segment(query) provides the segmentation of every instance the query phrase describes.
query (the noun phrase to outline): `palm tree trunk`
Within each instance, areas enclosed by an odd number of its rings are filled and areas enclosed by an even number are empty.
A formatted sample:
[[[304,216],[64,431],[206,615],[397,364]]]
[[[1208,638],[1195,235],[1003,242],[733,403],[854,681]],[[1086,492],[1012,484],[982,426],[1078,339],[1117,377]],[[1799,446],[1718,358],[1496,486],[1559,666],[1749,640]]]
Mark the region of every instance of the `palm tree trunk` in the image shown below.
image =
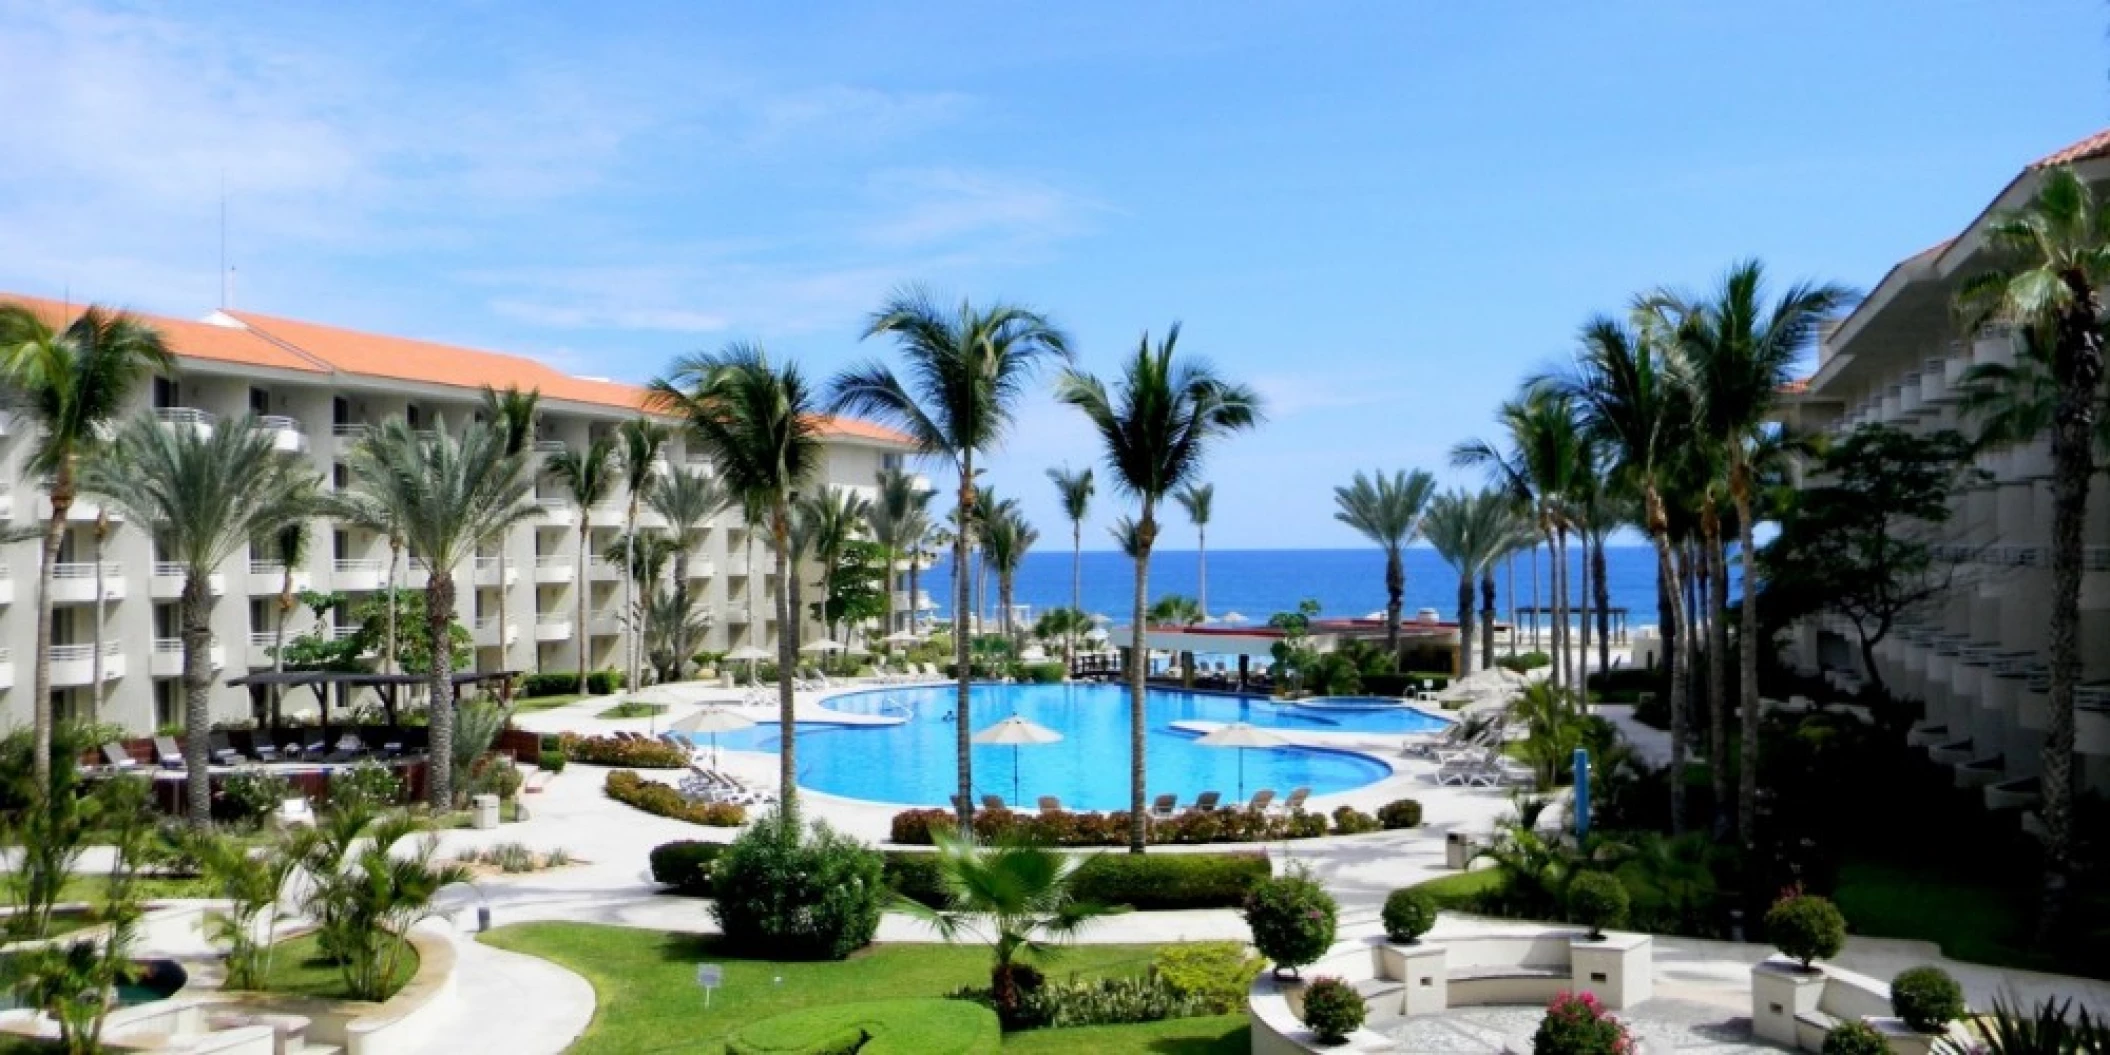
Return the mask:
[[[1152,500],[1145,497],[1135,532],[1136,553],[1132,603],[1131,658],[1129,674],[1131,759],[1129,853],[1143,854],[1147,837],[1146,826],[1147,739],[1146,708],[1147,641],[1145,623],[1149,560],[1157,529]]]
[[[105,664],[103,646],[106,615],[105,600],[104,550],[109,528],[108,511],[99,509],[92,537],[91,558],[94,568],[94,597],[91,632],[93,653],[91,661],[90,709],[85,721],[92,723],[99,720],[100,708],[103,700]]]
[[[686,626],[690,614],[688,576],[691,540],[687,531],[682,533],[680,547],[676,550],[673,563],[676,580],[673,587],[676,609]],[[689,641],[687,633],[683,631],[677,639],[681,646],[673,661],[672,677],[677,681],[681,678],[694,653],[697,642]]]
[[[1073,542],[1072,607],[1074,611],[1082,612],[1081,593],[1081,545],[1082,519],[1073,521]]]
[[[1386,621],[1386,640],[1387,654],[1396,658],[1399,652],[1400,626],[1404,589],[1404,573],[1402,555],[1397,544],[1387,546],[1387,560],[1385,572],[1385,584],[1387,592]]]
[[[1532,635],[1532,650],[1539,650],[1542,646],[1539,639],[1539,622],[1542,605],[1539,559],[1540,539],[1534,538],[1530,551],[1532,590],[1531,623]]]
[[[212,600],[208,576],[192,569],[186,578],[178,609],[184,653],[185,727],[183,752],[186,771],[187,816],[192,827],[202,831],[211,825],[210,764],[210,693],[212,682],[210,654]]]
[[[432,659],[428,693],[429,703],[428,802],[435,811],[444,811],[452,807],[452,758],[455,698],[450,630],[456,606],[456,585],[452,569],[433,559],[429,568],[426,595],[426,621]]]
[[[1570,579],[1571,569],[1568,546],[1568,528],[1564,525],[1558,529],[1561,567],[1562,645],[1561,661],[1567,676],[1566,685],[1573,691],[1579,691],[1581,686],[1578,678],[1578,658],[1575,653],[1574,598]]]
[[[1687,703],[1684,674],[1687,664],[1681,655],[1686,647],[1686,637],[1681,628],[1683,621],[1682,595],[1678,583],[1680,572],[1674,550],[1665,531],[1651,532],[1658,554],[1660,595],[1665,605],[1663,613],[1663,643],[1667,675],[1667,702],[1670,713],[1671,760],[1669,777],[1670,821],[1673,835],[1683,834],[1686,828],[1686,798],[1684,777],[1687,764]],[[1651,505],[1650,518],[1652,523],[1661,523],[1661,499],[1652,493],[1647,497]]]
[[[953,574],[955,623],[954,634],[956,697],[956,765],[958,781],[956,809],[962,839],[971,839],[973,835],[973,799],[970,683],[972,674],[968,614],[973,598],[969,581],[972,526],[974,514],[973,453],[971,449],[961,453],[958,528],[954,542]]]
[[[1206,623],[1208,616],[1206,546],[1206,529],[1197,524],[1198,552],[1198,588],[1197,603],[1202,617],[1202,621]]]
[[[1732,473],[1732,489],[1736,500],[1741,577],[1738,700],[1743,719],[1739,781],[1739,816],[1746,855],[1749,860],[1756,847],[1760,714],[1757,679],[1758,637],[1754,528],[1748,466],[1740,475]],[[1726,567],[1717,588],[1726,609]],[[1726,627],[1717,637],[1726,645]]]
[[[1555,687],[1565,685],[1565,673],[1563,659],[1566,641],[1566,608],[1567,594],[1564,537],[1561,531],[1549,524],[1546,530],[1549,549],[1549,583],[1551,594],[1551,611],[1550,636],[1552,644],[1550,678]]]
[[[32,690],[33,734],[33,771],[38,795],[45,794],[50,785],[53,743],[53,712],[51,696],[51,657],[54,623],[53,578],[74,493],[70,467],[62,463],[55,472],[50,497],[52,516],[45,529],[39,572],[38,608],[35,633],[36,665]]]
[[[582,696],[588,694],[588,669],[590,665],[590,643],[588,601],[590,588],[589,549],[589,527],[586,508],[582,506],[580,513],[581,520],[578,551],[579,555],[574,584],[578,617],[575,632],[577,643],[577,693]]]
[[[772,531],[775,542],[775,567],[780,588],[776,599],[779,633],[778,648],[778,690],[780,755],[779,794],[786,839],[795,841],[798,837],[795,702],[793,676],[795,669],[799,635],[796,620],[796,573],[791,551],[791,511],[788,497],[780,497],[772,511]]]
[[[396,537],[392,535],[390,541],[390,561],[386,582],[384,653],[382,659],[382,669],[384,673],[395,673],[398,652],[397,591],[401,547]]]
[[[2071,862],[2074,803],[2079,791],[2074,755],[2076,728],[2076,689],[2081,670],[2078,635],[2085,515],[2091,481],[2097,393],[2104,368],[2102,341],[2096,324],[2100,309],[2090,280],[2078,273],[2064,276],[2073,300],[2060,322],[2052,371],[2059,387],[2051,439],[2053,463],[2052,590],[2048,648],[2049,654],[2048,720],[2041,767],[2042,822],[2045,834],[2045,875],[2039,917],[2040,945],[2056,935],[2066,909]]]
[[[1014,572],[1009,570],[999,570],[999,600],[1004,609],[1004,627],[1006,639],[1015,643],[1015,629],[1012,608],[1014,593]]]
[[[1596,593],[1596,611],[1598,627],[1599,670],[1610,670],[1609,642],[1610,638],[1609,593],[1606,577],[1607,562],[1605,548],[1605,537],[1600,535],[1591,546],[1592,580]]]
[[[294,583],[295,566],[290,554],[282,554],[282,579],[281,590],[278,600],[278,617],[274,626],[272,656],[274,673],[283,673],[285,668],[283,652],[287,619],[298,604]],[[269,724],[275,731],[281,715],[283,686],[275,683],[271,688],[269,699]]]
[[[908,592],[909,612],[908,629],[913,634],[919,630],[920,607],[920,563],[921,555],[917,547],[912,546],[910,552],[908,577]]]
[[[1587,559],[1588,549],[1588,540],[1585,534],[1578,532],[1577,538],[1582,550],[1577,565],[1581,580],[1576,599],[1580,606],[1576,623],[1576,662],[1577,676],[1572,687],[1587,714],[1588,694],[1587,678],[1589,673],[1588,660],[1591,630],[1590,621],[1590,578]]]
[[[1727,607],[1726,565],[1718,515],[1711,500],[1702,508],[1700,553],[1705,561],[1702,571],[1708,592],[1705,607],[1713,616],[1708,626],[1708,655],[1709,753],[1715,813],[1712,830],[1717,839],[1730,837],[1739,827],[1740,806],[1732,797],[1732,771],[1728,735],[1729,710],[1727,686],[1727,626],[1723,617]]]
[[[625,620],[620,629],[623,648],[626,692],[634,692],[638,689],[639,675],[637,668],[638,643],[637,626],[638,622],[635,545],[637,512],[636,491],[632,488],[627,505],[623,579]]]
[[[509,590],[507,583],[508,561],[505,538],[501,536],[498,546],[498,589],[499,597],[497,618],[499,659],[498,670],[509,670],[508,613]],[[473,564],[472,560],[472,583],[473,579]]]
[[[1481,583],[1482,604],[1481,623],[1481,655],[1486,666],[1493,667],[1495,660],[1496,585],[1491,564],[1482,570]]]
[[[1473,580],[1469,569],[1461,568],[1457,586],[1457,597],[1458,609],[1457,624],[1459,628],[1458,674],[1461,678],[1473,673],[1475,669],[1473,660],[1472,637],[1470,632],[1473,594]]]
[[[1518,646],[1517,599],[1514,551],[1512,548],[1506,559],[1507,569],[1507,590],[1509,605],[1511,627],[1508,644],[1508,655],[1513,658],[1517,655]]]

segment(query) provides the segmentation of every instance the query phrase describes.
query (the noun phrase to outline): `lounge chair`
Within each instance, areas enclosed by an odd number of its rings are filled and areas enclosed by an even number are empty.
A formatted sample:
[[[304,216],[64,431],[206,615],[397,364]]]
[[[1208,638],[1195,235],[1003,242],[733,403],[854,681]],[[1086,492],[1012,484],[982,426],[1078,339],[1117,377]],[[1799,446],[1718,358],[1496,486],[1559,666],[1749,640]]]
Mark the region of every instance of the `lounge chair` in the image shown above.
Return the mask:
[[[106,765],[112,769],[125,770],[136,768],[138,764],[137,760],[133,759],[120,743],[113,742],[102,745],[100,750]]]
[[[236,765],[246,760],[236,748],[234,748],[227,733],[215,731],[209,734],[208,740],[209,756],[215,765]]]
[[[993,811],[1005,811],[1007,807],[1002,797],[994,794],[986,794],[982,797],[983,809]]]
[[[1043,796],[1038,797],[1038,809],[1043,813],[1063,812],[1063,808],[1058,796]]]
[[[1151,815],[1157,817],[1170,817],[1175,815],[1177,806],[1177,794],[1167,793],[1156,796],[1150,808]]]
[[[166,736],[156,736],[153,741],[158,765],[166,769],[183,769],[185,765],[184,757],[174,738]]]
[[[1262,788],[1255,792],[1247,806],[1248,811],[1254,813],[1266,813],[1275,796],[1275,791],[1271,788]]]
[[[1297,814],[1303,811],[1306,800],[1310,797],[1311,791],[1310,787],[1298,787],[1293,789],[1279,808],[1283,814]]]
[[[1193,805],[1189,808],[1189,812],[1198,813],[1208,813],[1215,812],[1218,807],[1221,797],[1219,792],[1213,790],[1204,792],[1198,795]]]
[[[258,761],[268,764],[273,764],[282,761],[278,748],[267,741],[257,742],[254,749]]]
[[[368,751],[362,739],[355,734],[346,733],[340,736],[333,749],[325,756],[324,761],[331,763],[341,763],[354,761],[367,755]]]

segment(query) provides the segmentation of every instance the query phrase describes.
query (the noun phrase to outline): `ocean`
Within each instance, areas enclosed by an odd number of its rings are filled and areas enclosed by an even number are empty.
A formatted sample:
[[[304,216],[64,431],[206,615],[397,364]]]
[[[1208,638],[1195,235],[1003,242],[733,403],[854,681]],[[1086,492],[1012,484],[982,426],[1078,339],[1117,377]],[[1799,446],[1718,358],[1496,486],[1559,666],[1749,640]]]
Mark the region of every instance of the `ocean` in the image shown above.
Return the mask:
[[[1235,612],[1261,624],[1273,613],[1292,610],[1305,598],[1317,600],[1325,617],[1359,617],[1382,611],[1386,602],[1383,553],[1376,549],[1211,550],[1207,553],[1208,609],[1213,617]],[[1656,561],[1647,545],[1607,546],[1607,576],[1611,606],[1629,608],[1628,627],[1657,624]],[[1116,551],[1087,551],[1082,555],[1083,609],[1125,623],[1132,601],[1132,562]],[[1419,608],[1434,608],[1445,621],[1455,617],[1457,576],[1431,548],[1415,547],[1404,550],[1405,588],[1403,618],[1412,619]],[[1037,612],[1070,604],[1072,556],[1068,550],[1051,548],[1044,539],[1042,547],[1027,554],[1015,581],[1014,600]],[[1198,565],[1196,550],[1161,550],[1153,554],[1148,594],[1153,601],[1169,593],[1197,597]],[[950,553],[937,566],[924,570],[919,587],[931,596],[942,616],[951,613]],[[1531,560],[1520,553],[1515,563],[1515,588],[1522,605],[1532,604]],[[1495,573],[1499,618],[1509,618],[1510,577],[1506,566]],[[1539,555],[1539,603],[1551,605],[1550,559]],[[1580,547],[1570,542],[1571,590],[1580,590]],[[994,574],[988,576],[986,604],[992,618],[999,600]]]

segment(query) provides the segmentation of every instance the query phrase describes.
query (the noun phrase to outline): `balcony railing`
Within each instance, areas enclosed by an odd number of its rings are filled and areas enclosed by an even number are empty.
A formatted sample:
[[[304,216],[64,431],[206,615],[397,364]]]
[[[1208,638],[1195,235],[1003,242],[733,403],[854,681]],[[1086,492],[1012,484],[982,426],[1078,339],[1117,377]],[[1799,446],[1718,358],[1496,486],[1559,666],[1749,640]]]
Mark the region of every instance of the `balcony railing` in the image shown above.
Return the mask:
[[[302,433],[304,429],[302,423],[297,419],[288,416],[276,415],[263,415],[258,418],[258,423],[262,428],[270,430],[297,433]]]
[[[533,448],[537,453],[558,453],[566,450],[568,445],[563,440],[551,439],[539,439],[534,441]]]
[[[95,648],[93,644],[51,645],[50,658],[55,662],[68,662],[91,661],[95,656]],[[122,645],[120,641],[112,640],[104,643],[101,654],[106,658],[122,655]]]
[[[53,577],[57,579],[92,579],[96,574],[97,565],[93,562],[63,562],[53,565]],[[122,562],[106,561],[101,564],[103,574],[107,577],[122,577]]]
[[[379,559],[367,558],[337,559],[333,561],[333,569],[338,572],[370,572],[377,573],[385,571],[385,562]]]
[[[573,613],[569,612],[541,612],[536,615],[535,620],[538,625],[552,625],[569,623],[572,619]]]
[[[252,631],[249,636],[249,643],[252,648],[268,649],[274,646],[276,639],[275,631],[264,630],[262,631]],[[290,641],[298,635],[289,631],[285,640]]]
[[[341,422],[332,424],[332,435],[341,438],[357,439],[363,438],[369,434],[371,426],[364,423]]]
[[[196,427],[209,428],[214,425],[216,419],[214,415],[208,412],[194,408],[182,407],[154,407],[154,415],[157,420],[165,424],[176,425],[187,425]]]
[[[159,578],[183,578],[187,576],[188,570],[186,566],[178,562],[162,561],[156,561],[153,565],[153,576]]]

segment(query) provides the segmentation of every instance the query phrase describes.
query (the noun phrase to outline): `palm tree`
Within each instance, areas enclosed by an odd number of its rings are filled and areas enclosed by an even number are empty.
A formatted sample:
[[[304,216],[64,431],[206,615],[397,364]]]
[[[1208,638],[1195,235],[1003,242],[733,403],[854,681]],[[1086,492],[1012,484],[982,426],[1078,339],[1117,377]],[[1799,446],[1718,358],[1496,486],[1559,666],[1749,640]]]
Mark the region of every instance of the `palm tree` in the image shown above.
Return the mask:
[[[1039,539],[1039,533],[1028,524],[1016,507],[1005,509],[986,524],[983,533],[983,549],[986,562],[998,577],[1003,632],[1007,640],[1015,640],[1016,631],[1013,612],[1015,576],[1026,554]]]
[[[1453,448],[1453,464],[1485,468],[1491,480],[1532,506],[1540,535],[1549,547],[1551,563],[1553,679],[1557,684],[1572,680],[1572,656],[1568,656],[1566,539],[1569,528],[1562,503],[1574,486],[1580,463],[1578,452],[1579,438],[1572,405],[1554,387],[1529,383],[1519,397],[1502,405],[1497,416],[1510,442],[1506,452],[1483,440],[1468,441]]]
[[[92,532],[91,560],[94,570],[94,602],[91,629],[91,645],[92,649],[90,698],[92,703],[89,722],[98,721],[106,690],[104,682],[105,659],[103,646],[106,622],[106,577],[104,556],[108,541],[119,526],[110,518],[108,509],[99,508]]]
[[[672,435],[669,427],[640,416],[623,421],[616,430],[620,464],[627,496],[626,515],[626,539],[634,540],[637,536],[637,523],[640,507],[654,488],[658,478],[663,449]],[[624,647],[626,683],[633,692],[637,689],[640,680],[641,642],[637,627],[625,636]],[[634,577],[625,577],[624,611],[634,614],[639,608]]]
[[[2031,201],[2021,209],[1997,215],[1987,227],[1988,243],[2012,263],[2009,269],[1975,277],[1963,288],[1964,300],[1983,319],[1998,319],[2022,327],[2039,349],[2035,373],[2050,385],[2008,386],[2000,372],[1974,370],[1972,406],[1992,424],[2010,427],[1987,438],[2014,443],[2048,426],[2053,464],[2052,589],[2049,636],[2049,722],[2043,749],[2042,792],[2046,856],[2042,933],[2051,934],[2063,914],[2072,856],[2073,805],[2079,788],[2074,757],[2076,688],[2081,670],[2078,630],[2085,513],[2092,473],[2104,368],[2103,307],[2098,291],[2110,277],[2110,212],[2070,167],[2049,170]],[[2032,389],[2048,398],[2031,401]],[[2044,409],[2031,413],[2032,401]]]
[[[776,550],[780,750],[780,799],[786,819],[796,817],[796,755],[792,672],[796,669],[798,630],[795,608],[796,572],[792,562],[792,532],[796,492],[822,468],[824,455],[815,395],[795,363],[776,367],[759,346],[735,342],[717,353],[681,357],[649,385],[658,406],[684,416],[692,441],[710,455],[727,490],[745,504],[749,523],[765,521]],[[795,838],[799,825],[787,822],[783,829]]]
[[[1043,314],[1006,303],[978,310],[965,300],[956,309],[946,310],[924,292],[912,289],[895,294],[871,319],[865,336],[893,335],[908,366],[908,385],[882,364],[872,363],[842,373],[832,383],[831,407],[838,412],[863,413],[903,427],[925,454],[943,456],[957,468],[959,531],[954,543],[956,701],[959,822],[963,833],[971,832],[972,809],[970,697],[971,660],[965,612],[971,607],[967,579],[972,538],[976,456],[992,451],[1010,427],[1017,403],[1034,371],[1047,359],[1070,360],[1069,338]]]
[[[832,590],[836,568],[849,544],[857,540],[870,513],[871,502],[847,488],[825,485],[803,501],[801,510],[808,528],[811,552],[822,571],[818,584],[822,590],[821,621],[824,633],[832,637],[838,633],[835,621],[828,616],[833,600]]]
[[[1110,913],[1112,909],[1077,899],[1074,880],[1084,859],[1025,841],[1002,841],[986,847],[947,832],[934,832],[936,870],[942,903],[935,907],[899,897],[893,907],[925,921],[949,942],[966,932],[988,937],[993,955],[992,994],[1000,1010],[1008,1015],[1021,996],[1013,975],[1014,963],[1021,952],[1043,957],[1051,951],[1049,941],[1071,940],[1086,923]]]
[[[501,391],[487,385],[482,389],[483,416],[499,433],[504,451],[510,456],[525,456],[532,446],[539,419],[539,388],[523,392],[514,384]],[[497,623],[501,670],[509,669],[508,618],[509,601],[508,560],[505,542],[502,538],[498,546],[498,581],[499,599]]]
[[[1206,556],[1206,528],[1212,514],[1214,490],[1213,484],[1191,483],[1174,492],[1174,498],[1185,511],[1197,530],[1198,548],[1198,579],[1197,604],[1204,622],[1208,620]]]
[[[1419,469],[1409,472],[1396,470],[1389,478],[1381,470],[1368,476],[1358,471],[1349,486],[1335,488],[1336,518],[1382,548],[1386,558],[1385,583],[1387,592],[1386,623],[1386,652],[1396,656],[1399,650],[1399,630],[1405,585],[1402,549],[1419,535],[1424,515],[1436,488],[1432,475]]]
[[[1474,581],[1494,565],[1515,541],[1516,531],[1511,515],[1513,504],[1508,493],[1491,489],[1476,494],[1455,490],[1433,498],[1421,525],[1423,534],[1440,555],[1458,574],[1457,588],[1459,640],[1459,676],[1475,671],[1472,642]],[[1483,665],[1491,665],[1492,654],[1482,656]]]
[[[1610,459],[1610,473],[1641,500],[1644,525],[1656,551],[1663,604],[1664,642],[1670,673],[1668,697],[1671,725],[1671,823],[1674,834],[1684,832],[1687,703],[1683,679],[1676,675],[1689,661],[1682,627],[1686,617],[1676,585],[1679,575],[1668,510],[1661,487],[1676,452],[1689,446],[1692,421],[1690,387],[1683,360],[1673,343],[1647,312],[1637,312],[1638,328],[1606,316],[1592,317],[1582,329],[1573,373],[1555,383],[1577,406],[1584,431],[1600,444]]]
[[[1131,698],[1131,785],[1130,852],[1143,853],[1146,817],[1145,610],[1150,553],[1159,531],[1155,513],[1160,502],[1199,476],[1207,453],[1227,435],[1256,426],[1263,418],[1261,397],[1248,386],[1224,380],[1206,361],[1174,359],[1179,327],[1176,322],[1154,348],[1146,332],[1111,392],[1099,378],[1067,370],[1057,386],[1057,399],[1079,409],[1100,433],[1111,478],[1120,490],[1138,499],[1140,508],[1132,529],[1134,576],[1129,674]]]
[[[582,696],[587,694],[589,669],[591,665],[588,619],[589,579],[590,508],[605,499],[616,482],[615,447],[612,439],[604,435],[592,438],[584,450],[569,448],[556,452],[547,461],[546,468],[566,489],[578,515],[578,567],[574,579],[577,613],[575,632],[578,643],[577,692]]]
[[[1083,611],[1081,595],[1081,542],[1083,522],[1087,518],[1091,499],[1095,490],[1095,481],[1091,467],[1073,471],[1065,467],[1047,469],[1047,476],[1056,488],[1065,515],[1073,526],[1072,609]]]
[[[428,688],[431,756],[427,799],[436,810],[453,805],[452,761],[455,691],[450,631],[456,616],[456,570],[515,526],[542,513],[533,499],[533,481],[522,456],[506,454],[503,437],[490,425],[474,424],[455,435],[442,423],[428,434],[411,428],[402,418],[392,418],[354,448],[347,464],[358,486],[398,513],[407,550],[428,569],[424,616],[432,654]]]
[[[204,429],[166,426],[151,417],[134,418],[119,434],[109,451],[87,463],[81,484],[141,522],[159,525],[162,553],[185,571],[177,613],[184,654],[186,788],[190,823],[202,829],[210,824],[210,696],[214,678],[210,655],[214,599],[209,580],[217,568],[258,534],[272,534],[312,513],[319,478],[301,463],[278,452],[272,435],[247,416]]]
[[[1729,490],[1736,514],[1742,582],[1738,699],[1742,719],[1737,812],[1746,853],[1755,853],[1759,726],[1757,670],[1760,643],[1757,598],[1753,453],[1769,432],[1780,394],[1798,363],[1816,341],[1821,325],[1858,299],[1853,291],[1837,284],[1795,283],[1768,305],[1763,265],[1754,259],[1734,264],[1713,294],[1697,302],[1664,296],[1677,320],[1677,336],[1696,377],[1696,415],[1700,433],[1721,450],[1727,462]],[[2093,292],[2088,293],[2090,342],[2096,321]],[[2035,232],[2024,232],[2020,244],[2035,245]],[[2096,251],[2110,253],[2100,236]],[[2089,385],[2089,400],[2101,372]]]
[[[157,328],[132,316],[91,305],[58,331],[24,305],[0,305],[0,387],[16,411],[36,423],[36,439],[24,471],[45,480],[52,513],[44,528],[40,560],[35,642],[36,662],[32,691],[33,765],[37,788],[50,786],[53,716],[51,698],[52,580],[77,488],[76,475],[83,459],[94,452],[113,424],[129,411],[134,390],[152,374],[174,372],[174,359]]]
[[[731,495],[713,478],[701,472],[682,468],[673,468],[652,488],[646,500],[650,508],[664,520],[676,545],[672,555],[674,582],[672,588],[671,611],[685,613],[692,611],[689,571],[692,552],[697,532],[732,503]],[[701,642],[701,637],[685,638],[677,635],[668,638],[665,643],[677,652],[677,675]],[[686,628],[688,621],[678,621],[669,625]]]
[[[286,622],[299,605],[296,576],[300,566],[304,564],[313,539],[312,522],[304,517],[283,525],[276,534],[274,550],[281,567],[281,582],[277,602],[277,616],[273,630],[272,658],[274,673],[283,673]],[[273,684],[270,698],[270,723],[275,727],[279,716],[283,687]]]
[[[894,634],[896,565],[904,560],[914,564],[922,534],[928,523],[925,513],[934,493],[918,485],[917,477],[896,466],[881,469],[876,478],[876,499],[868,505],[865,526],[875,544],[880,547],[886,570],[882,599],[886,635]],[[915,602],[912,583],[910,601],[912,608]]]

